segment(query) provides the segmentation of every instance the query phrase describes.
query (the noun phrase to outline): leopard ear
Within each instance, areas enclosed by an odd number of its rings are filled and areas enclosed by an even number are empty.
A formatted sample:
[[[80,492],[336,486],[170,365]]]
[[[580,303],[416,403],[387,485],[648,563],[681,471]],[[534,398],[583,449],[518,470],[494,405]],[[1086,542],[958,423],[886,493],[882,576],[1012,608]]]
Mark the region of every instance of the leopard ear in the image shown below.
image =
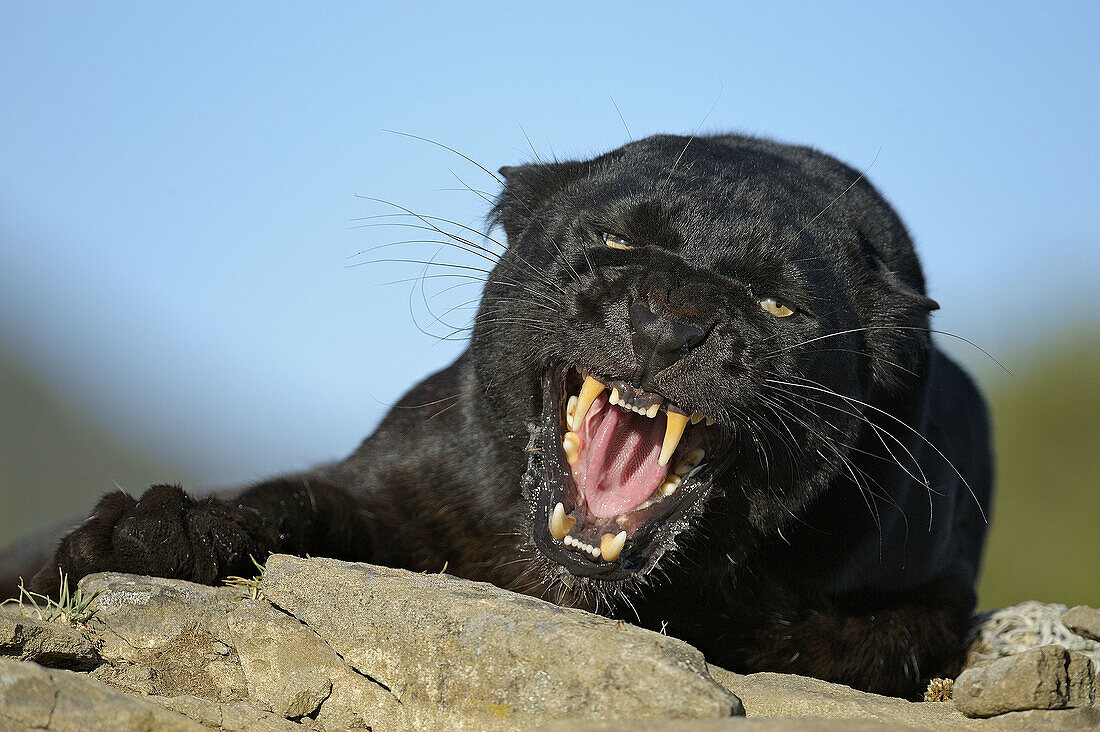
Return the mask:
[[[937,301],[918,291],[905,282],[878,257],[874,256],[872,260],[878,277],[893,294],[895,298],[901,300],[906,307],[919,311],[930,312],[941,308]]]
[[[564,161],[500,167],[499,172],[504,180],[504,189],[498,197],[489,217],[490,225],[502,224],[510,241],[516,239],[527,227],[532,217],[552,196],[570,183],[582,177],[589,172],[589,162]]]
[[[870,357],[870,375],[876,384],[890,388],[905,380],[905,374],[922,373],[932,346],[929,313],[940,308],[936,301],[922,293],[875,255],[870,260],[871,269],[866,298],[870,308],[864,323],[867,328],[865,339],[866,352]]]

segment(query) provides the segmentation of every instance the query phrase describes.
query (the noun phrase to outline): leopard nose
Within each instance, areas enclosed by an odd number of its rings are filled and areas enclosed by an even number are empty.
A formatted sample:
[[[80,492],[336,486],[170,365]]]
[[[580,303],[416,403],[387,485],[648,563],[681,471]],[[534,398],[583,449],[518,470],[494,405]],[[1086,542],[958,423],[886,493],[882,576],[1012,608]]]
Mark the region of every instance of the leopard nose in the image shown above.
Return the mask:
[[[700,324],[675,321],[652,312],[646,304],[638,302],[631,305],[629,312],[629,323],[632,345],[638,366],[633,379],[635,385],[645,388],[657,374],[672,365],[705,340],[708,331]]]

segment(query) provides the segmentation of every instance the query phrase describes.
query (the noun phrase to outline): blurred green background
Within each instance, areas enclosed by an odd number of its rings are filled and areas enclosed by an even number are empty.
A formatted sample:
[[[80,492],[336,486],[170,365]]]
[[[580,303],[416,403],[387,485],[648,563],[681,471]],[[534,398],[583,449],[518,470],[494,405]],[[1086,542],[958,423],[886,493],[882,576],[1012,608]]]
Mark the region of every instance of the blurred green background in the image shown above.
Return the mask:
[[[1013,373],[1009,376],[992,364],[978,373],[992,410],[997,456],[997,492],[979,593],[981,608],[994,608],[1029,599],[1063,603],[1100,605],[1100,491],[1097,484],[1100,468],[1100,327],[1063,332],[998,359]],[[74,408],[7,355],[0,355],[0,495],[21,496],[16,506],[10,499],[0,515],[0,544],[4,544],[37,527],[67,516],[79,520],[101,493],[116,484],[135,494],[151,482],[179,481],[194,487],[187,468],[144,453],[112,436],[111,429]]]
[[[1083,328],[1061,333],[1033,343],[1000,360],[1013,372],[1012,376],[986,368],[979,375],[992,409],[997,474],[993,514],[979,594],[981,608],[994,608],[1028,599],[1100,606],[1100,346],[1100,328]]]

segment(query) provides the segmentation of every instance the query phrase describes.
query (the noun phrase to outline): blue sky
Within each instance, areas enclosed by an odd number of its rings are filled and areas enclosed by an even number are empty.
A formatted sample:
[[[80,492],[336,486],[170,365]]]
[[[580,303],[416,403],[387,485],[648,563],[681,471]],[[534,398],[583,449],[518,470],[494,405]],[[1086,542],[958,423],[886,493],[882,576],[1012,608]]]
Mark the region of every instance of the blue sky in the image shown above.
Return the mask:
[[[389,211],[372,196],[478,227],[487,205],[457,180],[492,195],[496,181],[453,153],[385,130],[421,135],[452,146],[491,169],[540,157],[588,156],[652,132],[741,131],[814,145],[860,167],[895,205],[917,240],[933,295],[943,306],[935,325],[971,339],[1011,363],[1028,343],[1098,313],[1100,166],[1100,4],[1085,3],[560,3],[544,8],[531,3],[95,3],[1,3],[0,18],[0,343],[119,435],[186,467],[212,485],[250,479],[345,455],[413,381],[447,364],[462,346],[419,333],[410,314],[410,284],[384,284],[418,275],[419,267],[391,263],[352,267],[360,250],[410,237],[401,229],[359,226],[356,219]],[[440,311],[477,295],[466,287],[429,300]],[[430,323],[413,293],[418,323]]]

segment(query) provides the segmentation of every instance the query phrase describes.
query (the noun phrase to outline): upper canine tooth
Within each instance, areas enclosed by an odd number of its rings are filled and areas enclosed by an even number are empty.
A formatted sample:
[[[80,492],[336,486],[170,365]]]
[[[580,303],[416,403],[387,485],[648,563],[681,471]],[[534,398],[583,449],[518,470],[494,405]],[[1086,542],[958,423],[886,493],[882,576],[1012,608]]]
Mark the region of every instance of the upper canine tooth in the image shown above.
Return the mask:
[[[658,466],[666,466],[677,447],[681,437],[687,425],[688,419],[687,415],[674,412],[666,412],[667,417],[666,430],[658,462]]]
[[[620,555],[625,543],[627,535],[625,530],[615,535],[608,533],[602,535],[599,553],[603,560],[609,562],[613,561]]]
[[[655,418],[660,408],[660,404],[659,402],[650,406],[646,412],[646,416],[649,418]]]
[[[575,431],[579,431],[591,406],[599,394],[605,390],[606,386],[591,376],[587,376],[583,383],[570,427]]]
[[[550,531],[555,538],[560,539],[565,539],[576,524],[576,519],[565,514],[563,505],[560,501],[556,506],[550,519],[549,526]]]
[[[575,432],[565,432],[562,445],[566,456],[567,462],[571,465],[576,463],[579,455],[580,439],[579,435]]]

